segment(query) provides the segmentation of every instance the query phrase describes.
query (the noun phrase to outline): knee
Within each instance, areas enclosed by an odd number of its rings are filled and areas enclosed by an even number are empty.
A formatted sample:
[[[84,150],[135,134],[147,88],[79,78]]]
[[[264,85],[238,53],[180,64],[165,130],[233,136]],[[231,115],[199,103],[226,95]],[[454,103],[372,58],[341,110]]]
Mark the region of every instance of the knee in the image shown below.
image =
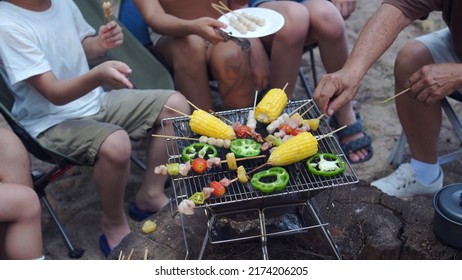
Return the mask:
[[[185,36],[187,37],[175,38],[174,43],[172,44],[174,60],[173,61],[173,66],[175,71],[179,71],[194,72],[196,66],[205,65],[206,63],[206,45],[205,41],[201,38],[197,36]]]
[[[285,23],[281,30],[276,33],[275,36],[276,40],[282,40],[286,42],[296,42],[305,40],[309,29],[310,21],[310,15],[307,9],[305,9],[299,5],[291,5],[284,10]]]
[[[314,5],[310,8],[310,14],[311,18],[310,23],[310,31],[312,28],[314,32],[326,37],[333,39],[333,40],[344,37],[346,29],[344,21],[340,13],[336,7],[329,1],[319,1]]]
[[[118,130],[113,133],[106,138],[102,144],[98,152],[98,158],[106,161],[116,165],[123,165],[129,162],[131,154],[131,142],[129,137],[126,131],[122,130]]]
[[[423,66],[422,59],[428,51],[423,44],[418,41],[414,40],[405,44],[399,51],[396,57],[394,67],[395,79],[407,79],[415,72]]]
[[[166,105],[173,108],[174,109],[187,115],[190,115],[191,111],[191,110],[186,98],[181,93],[177,92],[175,92],[175,93],[171,95],[169,99],[167,100]],[[173,111],[168,109],[164,109],[160,115],[160,119],[166,118],[177,117],[178,115],[177,113]]]
[[[25,186],[20,185],[21,189],[17,186],[20,191],[19,196],[21,199],[18,204],[16,208],[21,212],[21,217],[24,219],[28,219],[32,220],[36,219],[40,219],[41,213],[41,207],[40,202],[36,193],[32,188]]]

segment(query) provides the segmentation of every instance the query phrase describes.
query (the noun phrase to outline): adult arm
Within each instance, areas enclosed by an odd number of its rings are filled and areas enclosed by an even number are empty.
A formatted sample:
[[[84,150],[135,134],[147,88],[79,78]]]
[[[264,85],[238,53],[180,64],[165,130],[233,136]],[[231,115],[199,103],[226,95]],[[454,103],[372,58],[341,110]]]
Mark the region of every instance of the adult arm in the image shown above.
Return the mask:
[[[342,69],[333,73],[324,75],[320,80],[313,94],[313,98],[321,110],[330,116],[337,110],[348,102],[352,100],[357,93],[361,81],[369,69],[375,62],[390,46],[394,41],[399,33],[413,21],[405,16],[401,10],[389,4],[382,4],[379,8],[369,19],[360,34],[347,61]]]
[[[226,24],[210,17],[202,17],[197,19],[191,20],[182,19],[167,13],[165,11],[159,1],[155,0],[132,0],[149,26],[156,32],[163,35],[168,35],[174,37],[182,37],[195,34],[202,37],[213,44],[223,41],[223,37],[221,37],[215,29],[218,28],[226,28]]]

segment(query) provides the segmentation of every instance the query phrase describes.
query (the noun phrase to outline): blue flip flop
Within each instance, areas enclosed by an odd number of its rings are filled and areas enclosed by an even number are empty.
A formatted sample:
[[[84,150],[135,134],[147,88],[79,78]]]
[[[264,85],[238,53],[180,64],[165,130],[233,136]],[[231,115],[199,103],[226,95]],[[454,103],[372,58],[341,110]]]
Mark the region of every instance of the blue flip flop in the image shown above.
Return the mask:
[[[135,202],[131,202],[129,205],[129,209],[128,213],[130,217],[131,218],[136,221],[141,221],[148,218],[152,215],[156,213],[156,212],[147,211],[141,210],[136,206]]]
[[[99,244],[101,252],[103,253],[106,258],[108,257],[112,250],[109,245],[106,236],[103,234],[102,234],[99,239]]]

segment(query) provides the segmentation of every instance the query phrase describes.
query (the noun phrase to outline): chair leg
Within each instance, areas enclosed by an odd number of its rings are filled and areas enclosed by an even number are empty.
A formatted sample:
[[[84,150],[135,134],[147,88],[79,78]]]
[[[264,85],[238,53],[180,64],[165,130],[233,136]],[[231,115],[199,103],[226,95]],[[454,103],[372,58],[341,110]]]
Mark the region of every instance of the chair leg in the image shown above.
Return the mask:
[[[395,144],[390,154],[387,162],[391,165],[397,166],[401,163],[403,158],[405,145],[407,141],[406,137],[402,131],[400,138]],[[446,98],[441,100],[441,105],[447,117],[459,138],[462,142],[462,125],[459,119]],[[440,165],[442,165],[452,161],[462,156],[462,149],[454,152],[439,156],[438,161]]]
[[[45,187],[52,181],[68,170],[73,166],[69,165],[62,168],[56,166],[54,167],[44,173],[39,175],[33,173],[34,183],[34,189],[44,205],[47,209],[51,217],[58,229],[68,250],[68,254],[70,258],[75,259],[79,258],[83,255],[84,251],[83,249],[74,247],[64,228],[56,214],[54,210],[51,206],[46,196]]]
[[[146,166],[139,158],[135,157],[137,156],[133,153],[132,152],[131,159],[142,171],[146,171]]]
[[[404,133],[405,132],[402,132],[398,140],[395,144],[389,156],[388,161],[389,164],[395,166],[399,165],[402,161],[404,153],[406,142],[407,144],[407,139]]]
[[[447,117],[459,138],[461,142],[462,140],[462,125],[459,119],[451,106],[446,98],[445,98],[441,100],[441,105]],[[453,152],[439,157],[439,164],[442,165],[454,160],[462,156],[462,150],[458,150],[458,151]]]
[[[308,48],[310,59],[311,69],[314,87],[315,89],[317,85],[317,77],[315,61],[314,52],[314,46]],[[312,90],[306,77],[301,68],[299,70],[299,77],[301,81],[307,95],[308,99],[312,99]]]

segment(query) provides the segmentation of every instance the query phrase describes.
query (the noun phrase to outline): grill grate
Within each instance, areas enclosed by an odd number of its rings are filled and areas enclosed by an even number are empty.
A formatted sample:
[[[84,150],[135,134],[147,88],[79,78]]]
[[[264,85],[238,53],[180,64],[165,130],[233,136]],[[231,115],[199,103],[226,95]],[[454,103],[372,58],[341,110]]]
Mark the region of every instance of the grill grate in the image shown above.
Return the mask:
[[[211,196],[202,207],[211,207],[266,198],[283,196],[320,190],[337,186],[351,185],[358,182],[358,178],[345,157],[335,136],[328,136],[318,141],[318,150],[323,153],[327,152],[339,155],[348,164],[343,174],[331,177],[316,176],[307,171],[305,160],[285,167],[291,176],[287,188],[279,192],[267,194],[254,190],[250,183],[243,184],[237,181],[231,184],[227,189],[226,193],[221,197]],[[236,172],[229,170],[224,163],[220,169],[216,167],[203,174],[184,177],[176,177],[171,179],[177,204],[194,193],[200,191],[212,181],[219,181],[225,177],[231,180],[236,177]],[[173,124],[175,136],[197,138],[201,137],[190,130],[188,117],[177,117],[162,120],[162,126]],[[195,142],[194,140],[175,139],[173,137],[166,140],[166,146],[170,162],[176,162],[181,163],[181,152],[183,148]],[[250,108],[219,112],[215,114],[234,122],[239,121],[245,125]],[[290,113],[299,108],[298,112],[303,113],[311,106],[305,99],[288,103],[284,112]],[[237,165],[243,165],[247,171],[266,163],[266,158],[239,161]],[[327,123],[326,118],[322,118],[318,130],[313,135],[322,135],[332,131]],[[319,117],[319,111],[315,108],[307,113],[304,118],[315,118]],[[257,129],[264,137],[267,133],[264,125],[258,124]],[[219,158],[224,159],[228,150],[219,147]]]

